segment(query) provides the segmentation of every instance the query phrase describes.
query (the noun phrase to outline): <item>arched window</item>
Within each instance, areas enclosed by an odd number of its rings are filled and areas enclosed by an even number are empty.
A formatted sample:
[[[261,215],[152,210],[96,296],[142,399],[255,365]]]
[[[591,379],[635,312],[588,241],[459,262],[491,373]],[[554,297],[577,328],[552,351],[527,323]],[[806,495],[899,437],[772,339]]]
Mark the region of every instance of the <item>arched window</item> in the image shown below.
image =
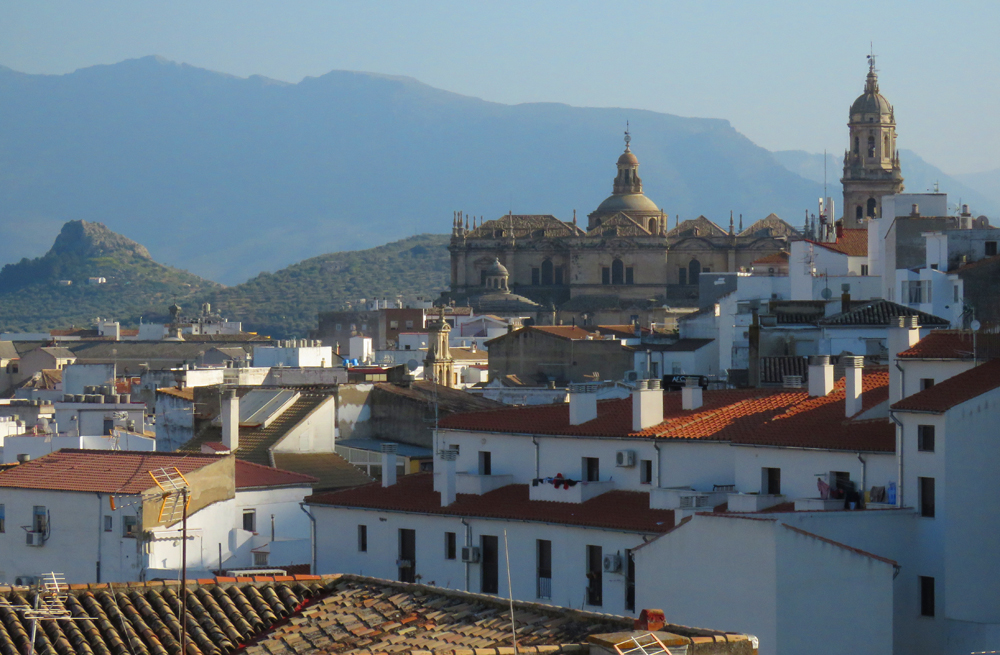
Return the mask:
[[[855,137],[854,140],[854,152],[855,154],[859,154],[860,148],[859,141],[859,137]]]
[[[884,135],[884,141],[882,157],[887,158],[891,157],[891,153],[889,147],[889,140],[888,135]]]
[[[699,261],[694,259],[689,263],[688,272],[688,284],[697,284],[698,282],[702,267]]]
[[[544,259],[541,265],[541,285],[553,285],[553,265],[551,259]]]
[[[657,222],[655,218],[649,218],[648,228],[649,232],[655,235],[659,232],[657,226]]]
[[[862,205],[858,205],[856,208],[856,219],[860,221],[863,217],[864,216],[863,211]]]
[[[867,216],[870,218],[876,218],[876,200],[873,198],[869,198],[867,205]]]
[[[868,157],[875,157],[875,138],[872,136],[868,136]]]
[[[624,267],[623,262],[619,259],[615,259],[612,263],[611,269],[612,285],[619,285],[624,284]]]
[[[600,226],[602,222],[601,219],[597,218],[599,219],[595,219],[594,223],[594,227],[598,227]]]

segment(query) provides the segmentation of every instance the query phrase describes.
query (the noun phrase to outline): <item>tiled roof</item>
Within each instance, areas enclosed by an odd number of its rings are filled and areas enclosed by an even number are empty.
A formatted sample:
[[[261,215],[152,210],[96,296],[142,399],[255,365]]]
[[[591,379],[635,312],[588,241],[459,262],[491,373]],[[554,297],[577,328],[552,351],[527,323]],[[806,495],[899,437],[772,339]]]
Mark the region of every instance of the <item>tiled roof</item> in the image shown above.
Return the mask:
[[[789,261],[789,254],[784,251],[778,251],[780,252],[773,253],[760,258],[753,261],[752,264],[787,264]]]
[[[859,451],[895,452],[895,428],[888,418],[864,420],[851,420],[846,417],[844,405],[845,393],[844,378],[835,383],[834,392],[824,397],[808,398],[788,409],[750,434],[740,435],[733,439],[733,444],[762,445]],[[888,400],[888,372],[884,369],[862,373],[862,413]]]
[[[0,474],[0,487],[130,494],[140,493],[154,485],[147,471],[167,467],[175,467],[182,473],[188,473],[220,460],[218,456],[197,454],[163,453],[164,454],[142,452],[63,449],[19,465]]]
[[[128,494],[136,494],[155,486],[148,472],[155,469],[175,467],[184,475],[220,460],[220,456],[197,453],[155,453],[128,451],[63,449],[34,460],[29,461],[0,473],[0,487]],[[269,467],[236,461],[235,486],[239,489],[249,488],[311,485],[316,478]]]
[[[818,325],[825,326],[889,326],[893,324],[895,318],[901,316],[917,316],[919,324],[926,327],[940,326],[945,327],[949,325],[948,321],[933,315],[883,299],[868,302],[847,312],[837,314],[818,321]]]
[[[894,404],[891,409],[926,412],[943,413],[955,406],[972,399],[984,393],[1000,387],[1000,359],[994,359],[943,381],[929,388],[909,396]]]
[[[77,356],[72,351],[64,347],[44,347],[39,350],[46,353],[55,358],[64,359],[73,359]]]
[[[413,381],[407,387],[391,383],[376,383],[375,388],[378,393],[386,393],[427,404],[432,413],[436,402],[440,413],[450,413],[488,410],[503,407],[502,404],[462,390],[449,388],[429,381]]]
[[[280,416],[265,427],[239,427],[239,447],[234,453],[238,459],[264,465],[270,464],[269,449],[322,403],[332,396],[328,393],[303,391],[291,406],[282,412]],[[182,452],[200,452],[204,443],[221,441],[221,428],[210,424],[178,450]]]
[[[898,358],[909,359],[957,359],[972,360],[974,355],[973,350],[974,346],[980,359],[986,360],[996,358],[1000,352],[1000,335],[989,333],[981,333],[974,336],[972,332],[961,330],[934,330],[909,349],[898,354]]]
[[[17,350],[15,347],[13,342],[9,341],[0,341],[0,360],[10,360],[19,359],[19,355]]]
[[[284,471],[292,471],[310,476],[315,480],[313,487],[316,492],[356,486],[369,483],[373,480],[359,468],[353,465],[336,453],[283,453],[273,452],[275,466]]]
[[[642,344],[635,346],[628,346],[627,348],[632,351],[641,352],[648,350],[655,352],[693,352],[712,343],[715,339],[690,338],[686,338],[670,344]]]
[[[307,498],[307,502],[320,505],[414,512],[443,515],[544,522],[602,528],[614,530],[657,533],[670,529],[674,524],[673,510],[650,510],[648,493],[616,490],[604,493],[581,504],[529,500],[529,485],[511,484],[481,495],[458,494],[456,502],[447,507],[441,507],[440,494],[433,490],[433,473],[420,473],[404,476],[394,485],[384,488],[377,483],[341,491],[314,495]]]
[[[189,387],[181,389],[173,387],[164,387],[156,389],[156,393],[168,395],[191,402],[194,402],[194,387]]]
[[[841,236],[833,243],[811,241],[809,242],[849,256],[858,257],[867,257],[868,253],[868,234],[867,229],[844,229]]]
[[[584,340],[598,333],[603,336],[610,336],[621,339],[629,339],[636,338],[633,326],[629,325],[606,325],[582,327],[578,326],[564,326],[528,326],[507,334],[502,335],[485,343],[489,344],[506,337],[510,334],[516,334],[525,331],[539,332],[567,340]],[[642,333],[649,333],[649,329],[642,329]]]

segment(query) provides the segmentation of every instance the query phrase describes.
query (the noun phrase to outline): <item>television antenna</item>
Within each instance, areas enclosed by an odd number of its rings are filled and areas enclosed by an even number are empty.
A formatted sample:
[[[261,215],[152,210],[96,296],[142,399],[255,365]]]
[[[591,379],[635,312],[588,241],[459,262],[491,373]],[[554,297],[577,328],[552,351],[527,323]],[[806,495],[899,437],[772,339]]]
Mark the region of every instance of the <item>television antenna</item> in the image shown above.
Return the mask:
[[[0,595],[0,608],[23,613],[23,618],[32,621],[30,646],[28,655],[34,655],[34,645],[36,640],[38,621],[43,620],[95,620],[95,617],[83,616],[76,616],[64,605],[68,594],[68,587],[63,573],[50,572],[44,576],[37,586],[33,605],[13,605],[4,597]]]

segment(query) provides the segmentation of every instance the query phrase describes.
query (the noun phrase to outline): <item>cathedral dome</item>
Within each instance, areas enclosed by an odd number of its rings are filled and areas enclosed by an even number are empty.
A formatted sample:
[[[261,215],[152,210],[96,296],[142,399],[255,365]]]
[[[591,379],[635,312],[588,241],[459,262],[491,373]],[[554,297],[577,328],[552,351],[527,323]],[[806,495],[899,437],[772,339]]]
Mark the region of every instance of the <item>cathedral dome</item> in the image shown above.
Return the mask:
[[[637,157],[630,150],[626,149],[626,150],[619,158],[617,162],[618,166],[627,165],[638,166],[639,163]]]
[[[660,210],[657,204],[641,193],[632,193],[630,194],[615,194],[610,196],[601,203],[595,212],[600,214],[617,212],[621,211],[626,212],[634,211],[649,212],[659,212]]]
[[[486,274],[489,277],[509,277],[509,272],[507,268],[500,263],[498,257],[491,266],[487,269]]]
[[[865,87],[865,92],[857,98],[851,106],[850,113],[852,116],[858,114],[870,114],[891,115],[892,111],[892,107],[886,98],[879,93],[877,77],[873,65],[868,74]]]

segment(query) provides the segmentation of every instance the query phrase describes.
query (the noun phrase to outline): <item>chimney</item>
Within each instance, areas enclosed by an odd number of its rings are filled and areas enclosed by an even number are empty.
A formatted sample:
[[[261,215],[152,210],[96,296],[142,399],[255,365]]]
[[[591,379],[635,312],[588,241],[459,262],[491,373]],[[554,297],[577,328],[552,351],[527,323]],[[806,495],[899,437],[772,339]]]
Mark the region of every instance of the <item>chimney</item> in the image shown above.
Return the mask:
[[[444,467],[444,472],[443,489],[441,492],[441,507],[447,507],[454,503],[456,499],[456,460],[458,452],[454,450],[444,450],[440,452]]]
[[[659,379],[651,379],[647,380],[638,380],[635,389],[632,393],[632,431],[640,431],[663,422],[663,394]]]
[[[851,297],[849,292],[843,292],[841,299],[841,312],[846,313],[850,311],[851,305]]]
[[[851,417],[861,411],[862,407],[861,397],[862,391],[862,375],[864,358],[860,356],[845,356],[841,358],[845,367],[845,417]]]
[[[830,357],[827,355],[815,355],[809,357],[808,386],[809,397],[820,397],[828,395],[833,389],[833,367],[830,363]]]
[[[911,216],[919,216],[919,206],[916,202],[912,204],[911,212]]]
[[[597,384],[571,384],[569,388],[569,409],[570,425],[578,425],[597,418]]]
[[[760,322],[757,309],[752,309],[752,322],[748,329],[748,338],[749,342],[748,353],[748,370],[749,386],[755,388],[760,387],[760,364],[759,359],[760,337]]]
[[[397,462],[397,444],[393,443],[381,443],[382,461],[382,487],[388,487],[396,484]]]
[[[222,421],[222,440],[224,445],[232,451],[236,451],[239,447],[239,401],[235,390],[228,390],[224,392],[221,415]]]
[[[682,397],[682,410],[695,410],[700,408],[703,403],[703,391],[701,387],[697,376],[688,376],[685,381],[685,386],[681,389]]]
[[[888,347],[890,396],[889,401],[891,405],[919,389],[906,390],[904,386],[903,373],[898,367],[897,355],[913,346],[920,339],[919,335],[918,318],[914,316],[898,316],[896,320],[896,325],[889,328],[887,342]]]

